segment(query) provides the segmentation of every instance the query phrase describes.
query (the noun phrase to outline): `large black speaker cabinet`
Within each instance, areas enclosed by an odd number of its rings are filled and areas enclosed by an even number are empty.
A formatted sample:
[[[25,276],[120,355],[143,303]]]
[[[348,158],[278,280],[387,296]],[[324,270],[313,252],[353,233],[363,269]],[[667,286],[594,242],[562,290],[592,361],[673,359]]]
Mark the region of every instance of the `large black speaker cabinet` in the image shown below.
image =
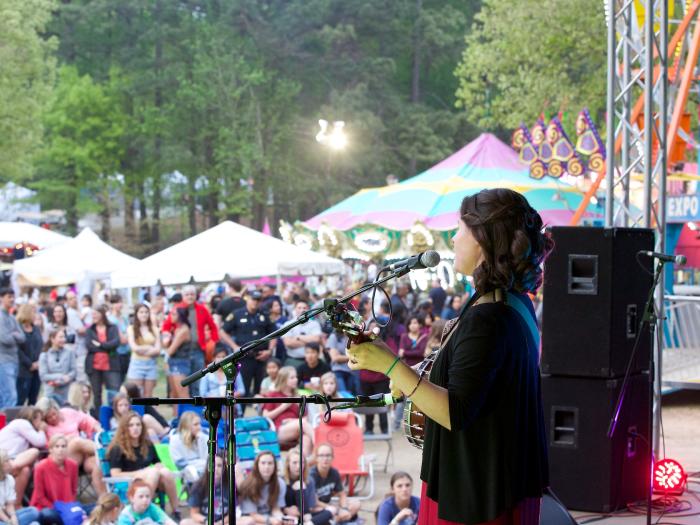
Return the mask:
[[[622,382],[622,378],[610,379],[546,376],[542,377],[542,390],[548,439],[551,487],[567,508],[584,511],[607,512],[624,507],[627,503],[645,499],[649,479],[648,417],[649,411],[648,374],[638,374],[631,377],[614,436],[611,440],[606,436],[609,423]]]
[[[623,375],[639,328],[643,309],[652,281],[652,260],[646,257],[638,258],[643,267],[636,261],[639,250],[654,250],[654,235],[651,229],[631,228],[554,227],[550,231],[556,246],[545,264],[544,272],[541,370],[546,374],[612,378]],[[650,337],[646,331],[642,336],[632,368],[633,374],[648,369]]]

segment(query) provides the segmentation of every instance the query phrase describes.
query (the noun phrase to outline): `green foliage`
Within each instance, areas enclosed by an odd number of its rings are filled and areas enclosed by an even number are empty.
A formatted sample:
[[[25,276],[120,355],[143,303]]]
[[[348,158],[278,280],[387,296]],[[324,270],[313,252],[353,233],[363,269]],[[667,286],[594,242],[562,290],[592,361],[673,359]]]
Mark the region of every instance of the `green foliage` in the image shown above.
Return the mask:
[[[459,81],[458,106],[464,108],[470,120],[483,127],[513,129],[523,121],[530,125],[541,112],[555,113],[560,110],[569,111],[572,120],[582,107],[587,106],[598,122],[602,122],[605,103],[606,75],[606,29],[602,5],[576,0],[484,0],[483,8],[475,18],[476,25],[466,38],[466,48],[456,72]]]
[[[123,136],[128,122],[122,110],[118,91],[111,85],[96,84],[89,75],[79,75],[75,67],[64,66],[59,69],[58,81],[48,110],[45,115],[45,124],[47,136],[40,176],[34,182],[33,186],[41,191],[45,199],[66,208],[70,226],[75,230],[78,215],[91,211],[102,212],[110,207],[111,194],[119,189],[119,180],[116,176],[124,151]],[[119,86],[118,73],[113,71],[112,79],[115,85]]]
[[[41,115],[53,81],[55,62],[53,52],[56,46],[56,39],[42,37],[56,2],[52,0],[0,0],[0,183],[9,180],[21,181],[30,176],[33,170],[34,157],[42,139]]]

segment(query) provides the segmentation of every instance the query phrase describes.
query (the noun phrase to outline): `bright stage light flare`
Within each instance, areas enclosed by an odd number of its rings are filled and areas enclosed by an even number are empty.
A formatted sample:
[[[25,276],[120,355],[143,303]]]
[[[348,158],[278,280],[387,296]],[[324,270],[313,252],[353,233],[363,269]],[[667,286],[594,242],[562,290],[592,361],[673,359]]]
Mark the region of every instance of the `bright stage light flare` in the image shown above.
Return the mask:
[[[665,458],[657,462],[654,469],[653,484],[654,491],[658,493],[678,495],[683,493],[686,485],[687,475],[679,462],[669,458]]]

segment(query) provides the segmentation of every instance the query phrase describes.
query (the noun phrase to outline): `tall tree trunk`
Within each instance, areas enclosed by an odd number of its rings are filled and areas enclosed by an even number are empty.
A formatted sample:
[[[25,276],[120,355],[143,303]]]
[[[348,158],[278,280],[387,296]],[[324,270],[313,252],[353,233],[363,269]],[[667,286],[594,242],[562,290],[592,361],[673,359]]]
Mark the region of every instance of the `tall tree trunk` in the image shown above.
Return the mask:
[[[160,241],[160,215],[162,198],[161,191],[161,182],[160,178],[162,137],[157,130],[154,140],[154,157],[155,163],[154,184],[153,207],[153,219],[151,227],[151,242],[155,244],[154,248],[158,250]],[[157,115],[162,111],[163,101],[163,96],[161,82],[163,54],[163,46],[161,28],[161,18],[163,5],[161,0],[156,0],[155,7],[154,17],[156,25],[156,35],[154,59],[154,69],[156,78],[154,96],[154,104]],[[145,208],[141,208],[141,219],[145,221]],[[146,232],[147,228],[142,223],[141,230]]]
[[[152,215],[151,232],[151,241],[154,245],[153,248],[157,250],[160,244],[160,216],[162,200],[161,175],[159,173],[155,173],[153,179]],[[145,194],[143,197],[145,203]]]
[[[110,241],[111,227],[110,221],[111,217],[110,200],[109,190],[108,189],[103,192],[102,196],[101,201],[102,206],[100,211],[101,223],[101,237],[103,241],[107,243]]]
[[[196,191],[195,182],[196,176],[192,174],[187,174],[188,185],[187,183],[188,191],[186,198],[189,230],[189,235],[194,235],[197,233],[196,216]]]
[[[74,235],[78,234],[78,210],[77,212],[79,186],[74,166],[69,166],[68,169],[70,174],[68,178],[73,183],[69,186],[74,189],[68,195],[68,201],[66,207],[66,222],[69,234]]]
[[[268,178],[266,169],[263,167],[257,172],[254,183],[253,194],[256,197],[253,201],[253,228],[261,231],[263,227],[267,197],[267,182]],[[258,98],[253,94],[255,103],[256,121],[256,140],[262,162],[265,167],[265,146],[263,134],[263,126],[262,109]]]
[[[416,0],[416,9],[414,26],[413,31],[412,75],[411,88],[411,102],[416,105],[420,100],[420,80],[421,64],[422,42],[423,37],[422,32],[422,0]],[[408,168],[408,175],[411,176],[415,175],[417,167],[417,159],[413,153],[409,159]]]
[[[152,239],[149,239],[149,230],[146,199],[145,183],[142,177],[139,183],[138,191],[139,199],[139,237],[142,243],[147,243]]]

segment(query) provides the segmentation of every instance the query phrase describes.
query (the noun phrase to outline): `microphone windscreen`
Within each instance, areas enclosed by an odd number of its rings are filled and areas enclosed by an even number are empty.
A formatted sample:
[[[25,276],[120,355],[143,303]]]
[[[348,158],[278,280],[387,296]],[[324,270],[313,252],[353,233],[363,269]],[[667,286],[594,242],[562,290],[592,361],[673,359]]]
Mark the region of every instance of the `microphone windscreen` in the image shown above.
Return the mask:
[[[434,267],[438,265],[440,261],[440,256],[438,252],[434,250],[425,251],[421,257],[421,263],[425,268],[429,268]]]

